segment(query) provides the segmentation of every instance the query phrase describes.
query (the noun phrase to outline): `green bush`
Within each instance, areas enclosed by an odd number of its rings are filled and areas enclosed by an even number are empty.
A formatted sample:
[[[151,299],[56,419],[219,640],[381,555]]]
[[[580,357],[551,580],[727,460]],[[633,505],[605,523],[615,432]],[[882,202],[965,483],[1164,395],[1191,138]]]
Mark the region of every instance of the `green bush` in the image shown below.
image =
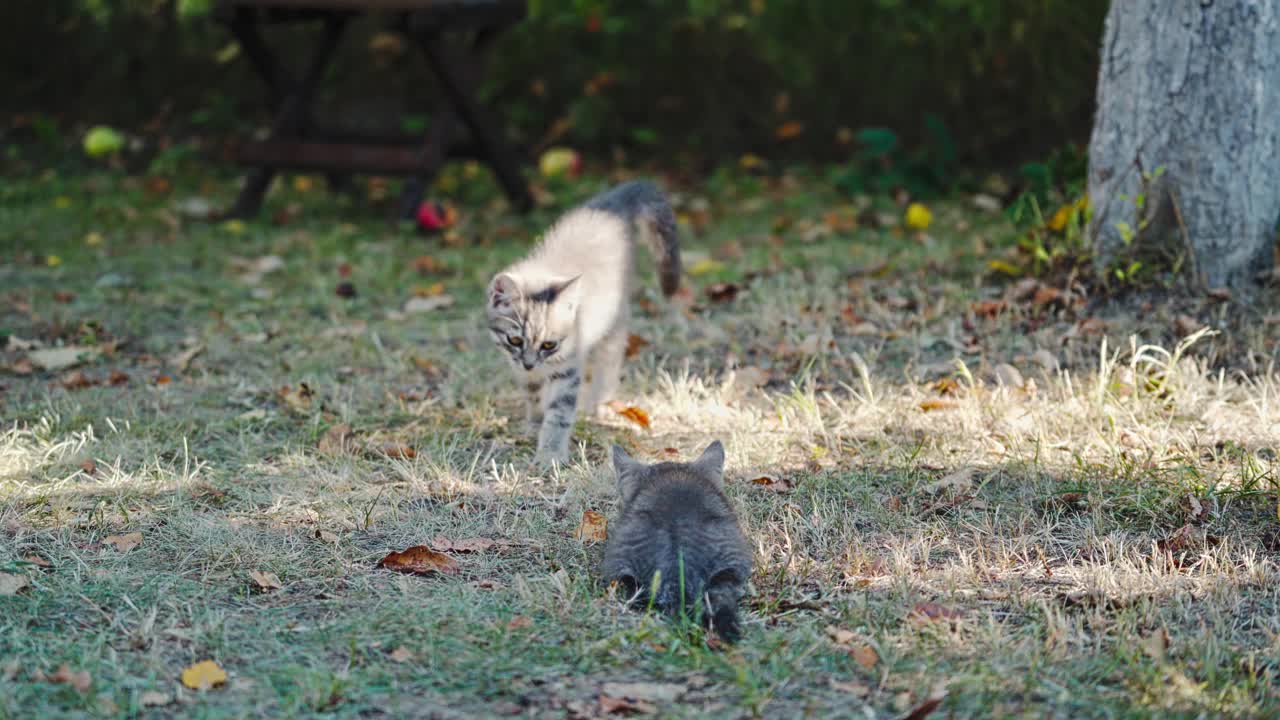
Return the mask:
[[[500,40],[485,92],[503,111],[513,135],[528,145],[543,141],[551,127],[566,129],[562,142],[600,150],[620,145],[642,155],[688,154],[719,159],[728,153],[832,160],[855,156],[868,127],[889,129],[902,145],[895,151],[918,157],[917,169],[935,173],[951,162],[1016,163],[1083,135],[1090,123],[1105,0],[649,0],[530,0],[530,18]],[[242,59],[217,58],[230,39],[208,16],[210,0],[51,0],[35,3],[4,3],[0,13],[0,75],[11,111],[37,111],[99,121],[143,123],[168,106],[170,117],[199,124],[224,122],[245,107],[264,117],[262,90]],[[371,19],[347,40],[327,87],[340,105],[350,96],[374,93],[394,99],[394,112],[420,119],[436,94],[418,54],[410,53],[386,68],[374,62],[367,40],[380,26]],[[946,156],[920,156],[916,148],[938,145],[945,134]]]

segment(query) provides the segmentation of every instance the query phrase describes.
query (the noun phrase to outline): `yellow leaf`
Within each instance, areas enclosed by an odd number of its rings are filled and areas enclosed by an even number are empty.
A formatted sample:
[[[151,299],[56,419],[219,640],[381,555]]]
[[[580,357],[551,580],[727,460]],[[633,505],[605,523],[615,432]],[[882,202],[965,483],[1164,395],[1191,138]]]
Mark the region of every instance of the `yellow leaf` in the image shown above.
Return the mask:
[[[589,510],[584,512],[579,526],[575,533],[575,537],[584,542],[602,542],[607,540],[607,517],[597,512]]]
[[[245,230],[245,225],[243,221],[235,219],[222,222],[222,228],[226,231],[232,234],[242,234]]]
[[[240,48],[237,43],[232,42],[227,44],[215,54],[215,61],[219,64],[226,64],[231,62],[238,57]]]
[[[921,231],[927,230],[932,221],[932,212],[924,205],[920,203],[913,203],[908,206],[905,216],[905,223],[911,229]]]
[[[696,277],[719,271],[725,267],[724,264],[716,260],[708,258],[704,258],[692,264],[688,269],[689,275]]]
[[[55,267],[59,266],[63,262],[59,255],[47,255],[46,262],[49,267]]]
[[[1069,205],[1063,205],[1056,211],[1047,224],[1049,230],[1056,232],[1062,232],[1066,227],[1073,210],[1073,206]]]
[[[950,400],[936,399],[926,399],[919,404],[920,409],[925,412],[937,410],[950,409],[958,407],[958,403]]]
[[[103,235],[98,232],[94,231],[87,234],[84,239],[85,244],[93,247],[100,246],[104,241]]]
[[[1021,276],[1023,273],[1021,269],[1007,262],[1000,260],[991,260],[988,264],[988,268],[993,271],[1015,277]]]
[[[227,673],[213,660],[205,660],[194,664],[184,670],[181,676],[181,681],[186,687],[197,690],[206,690],[225,683],[227,679]]]
[[[66,196],[59,196],[54,199],[54,206],[59,209],[66,209],[71,207],[72,201],[70,197]]]
[[[745,170],[751,170],[761,167],[765,164],[763,159],[756,155],[748,153],[741,156],[739,160],[740,167]]]
[[[311,191],[314,186],[314,182],[310,176],[304,175],[298,175],[293,177],[293,189],[299,193],[306,193]]]

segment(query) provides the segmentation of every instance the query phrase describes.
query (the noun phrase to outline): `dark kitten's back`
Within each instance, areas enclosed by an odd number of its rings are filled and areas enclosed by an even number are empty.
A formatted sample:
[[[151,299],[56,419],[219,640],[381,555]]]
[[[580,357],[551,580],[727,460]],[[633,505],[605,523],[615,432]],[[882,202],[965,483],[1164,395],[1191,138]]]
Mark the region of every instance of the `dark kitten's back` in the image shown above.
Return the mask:
[[[696,614],[710,605],[711,612],[706,618],[727,638],[738,634],[736,606],[751,572],[751,554],[731,507],[718,486],[719,466],[713,478],[696,464],[665,463],[643,467],[643,478],[628,484],[620,472],[620,486],[623,490],[623,506],[606,551],[604,570],[609,580],[617,580],[639,605],[653,604],[666,612]]]

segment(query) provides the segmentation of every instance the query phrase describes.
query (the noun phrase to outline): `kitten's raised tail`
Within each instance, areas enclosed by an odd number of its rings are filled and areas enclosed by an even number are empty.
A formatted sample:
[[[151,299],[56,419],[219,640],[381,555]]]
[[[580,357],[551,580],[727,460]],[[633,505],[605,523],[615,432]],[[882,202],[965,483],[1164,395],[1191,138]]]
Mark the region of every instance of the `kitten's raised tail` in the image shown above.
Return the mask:
[[[638,241],[647,247],[657,262],[661,287],[664,295],[669,297],[679,288],[681,268],[676,219],[666,196],[656,185],[647,181],[632,181],[620,185],[591,199],[583,207],[609,212],[623,218],[630,225],[633,241]]]

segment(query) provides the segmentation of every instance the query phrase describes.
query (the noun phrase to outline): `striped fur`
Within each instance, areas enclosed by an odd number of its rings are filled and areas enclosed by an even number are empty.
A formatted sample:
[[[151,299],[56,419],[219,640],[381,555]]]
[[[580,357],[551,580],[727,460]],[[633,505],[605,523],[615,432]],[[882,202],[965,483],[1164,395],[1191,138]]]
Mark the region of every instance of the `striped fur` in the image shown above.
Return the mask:
[[[680,269],[675,219],[665,197],[649,182],[631,182],[601,194],[560,218],[528,256],[497,274],[490,282],[486,307],[491,338],[508,357],[527,391],[526,416],[538,437],[537,456],[538,461],[567,461],[572,429],[579,406],[595,411],[616,393],[628,336],[635,244],[646,244],[657,257],[663,291],[669,294],[678,288]],[[590,378],[584,395],[582,385]]]
[[[723,446],[715,440],[694,463],[661,463],[649,466],[632,459],[621,447],[613,447],[613,462],[618,481],[621,509],[612,526],[602,569],[607,580],[619,583],[634,605],[652,605],[670,614],[699,617],[727,640],[734,641],[741,634],[737,606],[752,572],[751,554],[736,517],[721,489],[724,460]]]

